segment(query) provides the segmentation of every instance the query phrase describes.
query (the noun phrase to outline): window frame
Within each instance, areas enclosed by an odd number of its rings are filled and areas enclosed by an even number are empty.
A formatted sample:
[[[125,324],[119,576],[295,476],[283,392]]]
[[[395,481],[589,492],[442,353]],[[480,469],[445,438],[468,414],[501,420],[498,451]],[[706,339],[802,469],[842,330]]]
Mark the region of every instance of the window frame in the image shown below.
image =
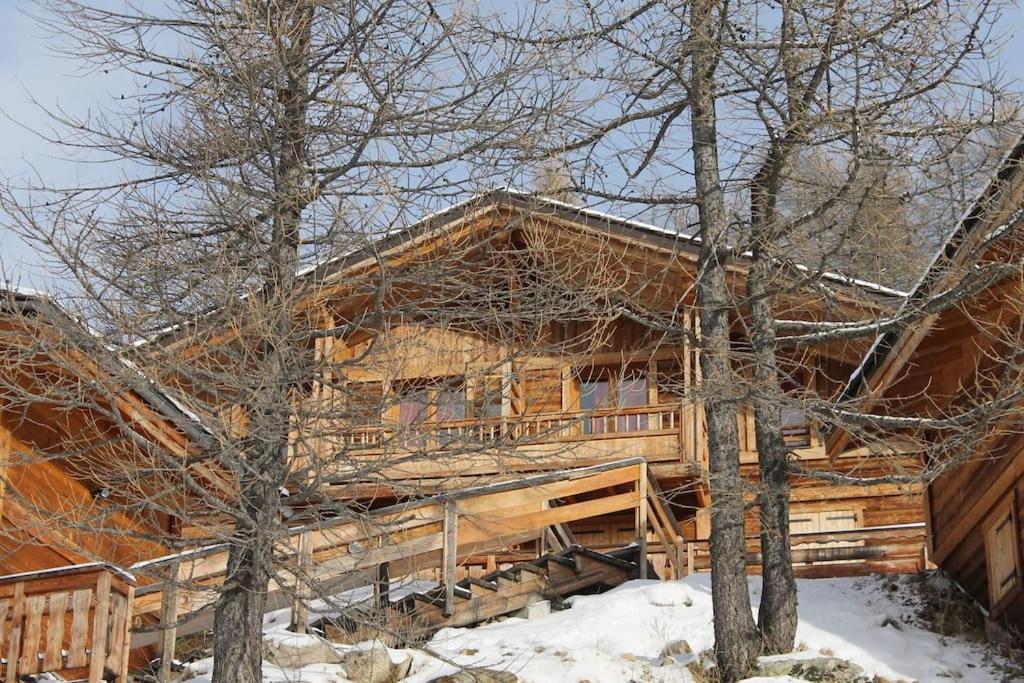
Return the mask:
[[[990,514],[988,523],[984,527],[983,540],[990,607],[991,614],[995,616],[1002,612],[1006,607],[1021,591],[1022,587],[1020,534],[1018,523],[1016,491],[1013,491],[998,503],[994,511]],[[993,560],[999,544],[998,535],[1007,524],[1009,524],[1009,545],[1012,563],[1012,571],[1006,579],[996,576],[997,565]],[[1011,585],[1003,589],[1008,577],[1013,579]]]

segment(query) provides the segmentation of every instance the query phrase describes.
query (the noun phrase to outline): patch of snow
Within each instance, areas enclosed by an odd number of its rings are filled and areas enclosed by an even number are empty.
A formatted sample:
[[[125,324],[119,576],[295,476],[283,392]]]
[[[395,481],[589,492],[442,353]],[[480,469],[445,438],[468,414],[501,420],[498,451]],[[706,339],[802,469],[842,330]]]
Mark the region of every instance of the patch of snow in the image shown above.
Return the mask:
[[[511,671],[523,683],[577,683],[582,680],[612,683],[640,680],[655,682],[694,681],[688,667],[697,664],[697,654],[661,658],[667,644],[684,639],[695,654],[711,649],[714,641],[709,574],[696,574],[678,582],[632,581],[604,594],[569,598],[569,609],[531,620],[511,618],[475,628],[441,629],[422,650],[388,650],[394,662],[413,656],[408,683],[426,683],[465,666]],[[857,577],[798,581],[800,622],[796,636],[800,651],[780,658],[832,656],[858,664],[869,678],[926,683],[984,683],[1005,678],[998,669],[1004,663],[982,644],[927,631],[916,622],[917,599],[904,578]],[[273,683],[280,681],[336,682],[345,681],[341,665],[324,664],[285,671],[268,663],[264,667],[264,680]],[[313,638],[287,632],[287,609],[266,615],[266,638]],[[212,663],[205,660],[189,665],[195,677],[189,683],[205,683]],[[790,677],[753,677],[745,683],[784,683],[798,680]],[[760,578],[750,577],[751,598],[754,610],[760,594]],[[367,587],[344,593],[355,603],[369,595]],[[336,645],[341,653],[360,646]]]

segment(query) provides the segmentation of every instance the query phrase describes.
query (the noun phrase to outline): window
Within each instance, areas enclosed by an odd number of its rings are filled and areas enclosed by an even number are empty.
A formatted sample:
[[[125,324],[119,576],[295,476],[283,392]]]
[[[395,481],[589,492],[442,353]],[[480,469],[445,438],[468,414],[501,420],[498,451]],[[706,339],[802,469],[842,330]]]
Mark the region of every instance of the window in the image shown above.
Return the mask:
[[[473,411],[472,417],[479,418],[494,418],[503,416],[504,396],[502,378],[492,376],[479,379],[474,392]]]
[[[600,378],[581,381],[580,386],[579,398],[580,402],[579,410],[593,410],[608,407],[610,395],[610,382],[608,378]]]
[[[579,410],[584,411],[592,411],[604,409],[613,409],[620,410],[648,406],[648,385],[646,373],[639,370],[622,370],[606,368],[598,368],[579,382]],[[635,415],[603,416],[583,417],[582,430],[584,434],[599,434],[612,431],[619,432],[644,431],[648,429],[648,415]]]
[[[864,540],[836,540],[825,542],[803,542],[798,534],[825,533],[853,530],[862,527],[862,512],[857,510],[826,510],[814,511],[792,510],[790,516],[790,530],[793,535],[792,544],[795,549],[804,550],[820,550],[819,557],[815,562],[839,563],[852,562],[857,560],[830,559],[828,549],[861,547],[865,545]]]
[[[1016,520],[1013,510],[1013,497],[1004,503],[1002,510],[985,534],[986,563],[988,570],[989,591],[991,602],[990,607],[994,608],[1012,591],[1020,584]]]

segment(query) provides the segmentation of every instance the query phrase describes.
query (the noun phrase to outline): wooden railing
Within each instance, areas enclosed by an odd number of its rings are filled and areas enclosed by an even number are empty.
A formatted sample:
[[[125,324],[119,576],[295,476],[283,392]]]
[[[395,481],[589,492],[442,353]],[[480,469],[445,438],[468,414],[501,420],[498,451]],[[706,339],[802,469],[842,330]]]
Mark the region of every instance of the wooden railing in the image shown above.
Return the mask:
[[[462,447],[469,443],[494,443],[504,440],[519,445],[584,441],[604,439],[673,435],[678,437],[681,458],[686,461],[707,464],[707,432],[705,411],[702,404],[687,403],[682,405],[659,405],[590,411],[571,411],[510,417],[471,419],[434,423],[428,422],[411,425],[378,425],[354,428],[343,434],[344,444],[350,448],[373,450],[388,448],[405,449]],[[816,431],[809,424],[785,426],[784,435],[787,446],[794,449],[811,448],[819,444]],[[756,453],[753,411],[743,406],[737,414],[741,452]]]
[[[679,406],[663,405],[607,410],[562,412],[510,417],[470,419],[411,425],[403,429],[399,426],[371,426],[353,429],[345,435],[348,446],[379,447],[392,440],[419,445],[428,440],[431,445],[443,446],[446,442],[465,441],[489,442],[505,438],[539,442],[573,439],[603,438],[627,434],[673,434],[678,432],[680,424],[680,410]]]
[[[269,606],[281,594],[297,599],[304,593],[302,586],[315,581],[319,591],[339,590],[345,580],[363,580],[361,572],[375,569],[388,562],[392,578],[439,567],[447,585],[453,586],[457,560],[514,544],[537,540],[552,526],[633,509],[636,515],[637,539],[644,545],[649,525],[676,547],[682,549],[683,539],[670,510],[651,489],[647,463],[641,457],[626,460],[532,476],[378,509],[359,519],[340,519],[292,529],[275,552],[276,578],[270,587]],[[140,589],[134,605],[137,617],[160,614],[163,625],[182,623],[182,629],[199,622],[190,618],[209,608],[227,571],[228,547],[219,545],[143,562],[132,569],[155,580]],[[138,633],[134,645],[152,644],[153,634]],[[164,643],[173,646],[174,627],[168,627]],[[586,498],[575,502],[557,504],[571,497]],[[298,601],[293,606],[296,615],[302,611]]]
[[[129,642],[135,581],[131,575],[106,565],[88,564],[0,577],[0,680],[9,683],[22,680],[23,676],[47,672],[60,674],[66,678],[83,678],[92,683],[110,679],[127,683]]]
[[[886,573],[907,573],[924,569],[925,524],[914,524],[868,527],[822,532],[795,533],[791,535],[792,558],[797,575],[807,577],[863,574],[867,571]],[[694,571],[710,571],[709,545],[707,541],[694,541],[687,545],[687,562]],[[748,547],[747,566],[756,569],[761,565],[760,542],[759,537],[748,537],[747,542]]]

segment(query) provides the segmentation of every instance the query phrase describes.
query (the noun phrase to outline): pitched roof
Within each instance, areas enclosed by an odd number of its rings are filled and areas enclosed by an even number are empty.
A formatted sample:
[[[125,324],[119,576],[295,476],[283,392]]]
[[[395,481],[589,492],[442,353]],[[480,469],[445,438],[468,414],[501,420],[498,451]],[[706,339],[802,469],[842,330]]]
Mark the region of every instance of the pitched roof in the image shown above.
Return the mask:
[[[197,415],[185,408],[183,404],[142,372],[135,364],[121,356],[117,349],[104,343],[98,334],[72,315],[50,296],[37,290],[20,287],[6,283],[0,283],[0,312],[6,311],[22,315],[40,315],[53,320],[61,320],[72,328],[82,332],[82,339],[91,338],[98,342],[93,349],[93,359],[102,367],[113,375],[125,374],[138,380],[129,382],[125,388],[133,392],[160,415],[194,441],[202,441],[210,432]]]
[[[687,235],[678,230],[624,217],[545,196],[513,189],[503,188],[479,194],[445,209],[426,216],[407,226],[391,232],[373,243],[303,270],[302,274],[317,273],[325,277],[344,270],[364,259],[393,249],[430,234],[469,216],[481,214],[496,208],[506,208],[581,224],[587,227],[644,241],[654,246],[685,251],[692,254],[699,253],[701,238],[696,235]],[[859,289],[888,298],[904,298],[907,293],[887,286],[834,272],[823,272],[821,278],[830,282]],[[749,251],[739,255],[742,260],[749,257]],[[809,271],[805,266],[797,266]]]
[[[961,250],[979,228],[989,224],[993,216],[1008,208],[1003,205],[1014,197],[1014,189],[1022,180],[1022,166],[1024,162],[1024,138],[1021,138],[1005,155],[996,174],[939,247],[930,264],[907,296],[901,308],[906,309],[934,295],[954,268],[979,255]],[[918,323],[909,323],[878,335],[859,366],[849,377],[839,400],[850,400],[859,396],[896,349],[906,343],[909,335]],[[987,236],[1001,237],[1011,220],[991,229]]]

